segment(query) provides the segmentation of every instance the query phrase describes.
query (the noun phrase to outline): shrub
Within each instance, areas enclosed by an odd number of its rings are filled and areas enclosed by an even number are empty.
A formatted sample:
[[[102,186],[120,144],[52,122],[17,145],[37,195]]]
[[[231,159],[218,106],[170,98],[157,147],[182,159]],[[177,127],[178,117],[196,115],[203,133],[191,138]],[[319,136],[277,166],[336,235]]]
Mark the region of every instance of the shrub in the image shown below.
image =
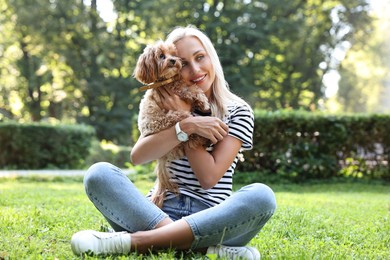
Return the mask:
[[[95,132],[93,128],[85,125],[51,125],[43,123],[35,123],[23,124],[12,122],[0,123],[0,168],[15,169],[34,169],[57,168],[68,169],[84,167],[84,160],[88,155],[92,140],[95,138]]]
[[[245,153],[245,162],[238,165],[238,170],[262,172],[281,175],[297,180],[328,178],[343,175],[359,177],[390,179],[390,173],[388,165],[390,152],[390,138],[388,132],[390,128],[390,115],[329,115],[314,113],[293,111],[289,112],[274,112],[256,111],[255,116],[254,149]]]
[[[105,140],[100,141],[96,140],[92,143],[91,152],[86,160],[86,164],[89,166],[97,162],[105,161],[111,163],[120,168],[125,168],[129,167],[130,163],[130,154],[131,148],[126,146],[119,146]]]

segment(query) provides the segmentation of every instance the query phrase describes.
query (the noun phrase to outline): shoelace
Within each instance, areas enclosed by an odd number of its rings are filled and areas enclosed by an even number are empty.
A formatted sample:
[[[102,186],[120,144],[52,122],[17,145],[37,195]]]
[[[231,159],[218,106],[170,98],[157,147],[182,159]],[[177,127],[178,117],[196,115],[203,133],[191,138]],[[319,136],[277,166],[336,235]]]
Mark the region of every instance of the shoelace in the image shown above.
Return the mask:
[[[220,256],[227,256],[232,257],[237,256],[237,252],[238,254],[240,250],[238,248],[226,247],[222,247],[224,248],[219,248],[220,253],[223,254]]]
[[[121,238],[120,237],[121,234],[117,234],[110,236],[104,237],[100,237],[94,234],[94,236],[98,239],[99,243],[99,248],[101,248],[102,253],[123,253],[123,245],[122,247],[123,242]],[[119,240],[118,238],[119,235]]]

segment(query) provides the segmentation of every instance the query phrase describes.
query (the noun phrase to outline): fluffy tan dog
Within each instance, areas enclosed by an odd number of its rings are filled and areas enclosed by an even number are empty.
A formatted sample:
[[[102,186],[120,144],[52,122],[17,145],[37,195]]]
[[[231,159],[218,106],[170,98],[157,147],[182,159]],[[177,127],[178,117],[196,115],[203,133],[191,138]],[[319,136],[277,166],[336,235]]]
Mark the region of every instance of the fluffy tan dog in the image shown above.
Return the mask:
[[[138,119],[138,127],[142,135],[147,136],[173,126],[178,122],[190,116],[191,112],[181,111],[174,111],[164,109],[163,103],[158,92],[158,88],[163,86],[170,89],[182,99],[192,104],[193,108],[203,111],[209,110],[209,105],[208,100],[203,91],[195,85],[189,86],[181,79],[180,72],[182,67],[180,58],[176,56],[176,49],[173,44],[159,41],[154,44],[147,46],[139,58],[134,73],[134,77],[145,86],[139,88],[142,90],[147,90],[140,103],[140,109]],[[155,171],[157,175],[158,188],[153,191],[152,200],[157,206],[161,207],[167,190],[178,192],[177,184],[170,180],[170,174],[166,166],[167,161],[180,158],[184,156],[184,143],[181,143],[167,154],[161,158],[157,160]],[[209,144],[208,140],[197,135],[190,135],[188,140],[190,147],[205,146]]]

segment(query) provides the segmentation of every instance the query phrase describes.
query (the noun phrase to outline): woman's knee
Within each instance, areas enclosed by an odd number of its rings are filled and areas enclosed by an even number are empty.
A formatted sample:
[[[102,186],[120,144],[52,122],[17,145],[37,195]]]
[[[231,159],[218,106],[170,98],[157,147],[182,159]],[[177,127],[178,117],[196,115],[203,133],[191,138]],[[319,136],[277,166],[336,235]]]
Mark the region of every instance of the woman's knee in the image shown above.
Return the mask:
[[[107,179],[108,175],[113,169],[115,166],[109,163],[105,162],[98,162],[89,167],[89,168],[84,176],[84,185],[86,188],[92,186],[99,185],[99,183],[103,183]]]
[[[275,195],[272,189],[268,186],[264,184],[258,183],[254,183],[250,185],[248,185],[250,192],[249,198],[250,196],[250,202],[252,205],[256,205],[257,207],[262,209],[265,212],[274,212],[276,209],[276,200]]]

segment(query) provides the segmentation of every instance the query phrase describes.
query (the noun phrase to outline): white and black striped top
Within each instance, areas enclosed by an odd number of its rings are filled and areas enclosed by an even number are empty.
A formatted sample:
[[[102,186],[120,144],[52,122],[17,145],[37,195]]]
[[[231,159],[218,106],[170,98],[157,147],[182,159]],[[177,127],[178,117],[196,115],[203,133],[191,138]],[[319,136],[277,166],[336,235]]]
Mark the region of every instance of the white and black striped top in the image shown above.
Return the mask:
[[[252,110],[245,105],[235,103],[228,106],[228,114],[223,121],[228,125],[229,129],[228,135],[235,137],[242,141],[242,146],[231,165],[225,174],[213,188],[206,190],[203,189],[192,170],[189,164],[187,157],[172,161],[167,166],[171,174],[173,179],[178,185],[180,193],[192,197],[201,201],[210,206],[213,206],[220,203],[232,194],[232,177],[239,158],[242,156],[241,151],[252,149],[253,144],[252,141],[254,125],[254,116]],[[173,198],[175,194],[168,192],[165,199]],[[213,150],[213,145],[207,148],[209,152]]]

